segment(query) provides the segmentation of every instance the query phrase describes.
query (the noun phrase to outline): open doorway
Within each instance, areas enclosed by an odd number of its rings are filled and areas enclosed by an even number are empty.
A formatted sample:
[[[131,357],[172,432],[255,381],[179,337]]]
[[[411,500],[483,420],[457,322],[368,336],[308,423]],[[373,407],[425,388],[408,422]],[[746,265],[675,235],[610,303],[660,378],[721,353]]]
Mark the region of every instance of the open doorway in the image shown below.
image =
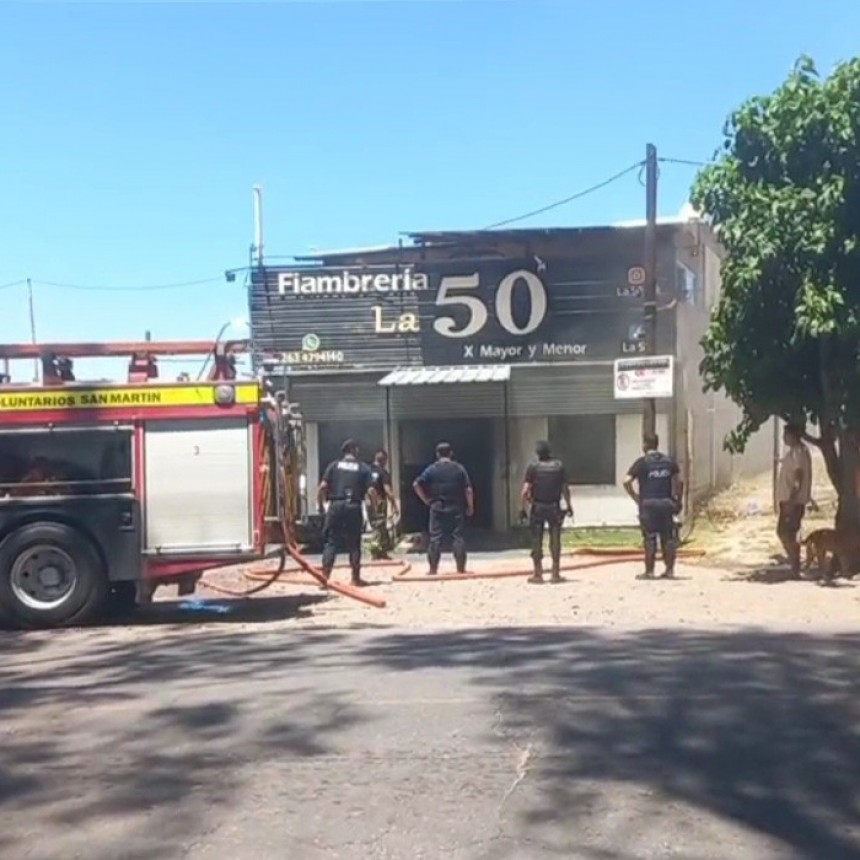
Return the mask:
[[[376,452],[383,447],[384,426],[382,421],[358,420],[360,421],[337,421],[319,422],[318,427],[318,453],[319,474],[316,479],[320,481],[325,468],[331,461],[340,459],[342,455],[341,449],[345,440],[352,439],[358,443],[360,451],[359,458],[368,463],[372,462]]]
[[[455,459],[461,463],[470,474],[476,498],[475,517],[469,522],[472,527],[491,529],[493,522],[493,428],[491,419],[404,420],[400,422],[400,495],[402,502],[402,528],[407,533],[424,532],[427,527],[427,510],[415,494],[412,485],[415,479],[435,457],[435,446],[442,441],[448,442],[453,446]]]

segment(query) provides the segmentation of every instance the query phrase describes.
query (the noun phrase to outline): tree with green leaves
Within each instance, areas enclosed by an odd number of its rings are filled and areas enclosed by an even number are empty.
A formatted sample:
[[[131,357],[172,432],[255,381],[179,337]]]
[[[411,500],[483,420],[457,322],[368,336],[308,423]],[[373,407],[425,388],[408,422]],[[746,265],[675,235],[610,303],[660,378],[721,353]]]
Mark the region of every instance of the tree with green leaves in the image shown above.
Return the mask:
[[[727,449],[741,452],[752,433],[773,416],[807,427],[806,439],[821,449],[830,479],[838,493],[837,527],[854,530],[859,523],[855,483],[860,425],[860,58],[839,65],[828,78],[820,78],[811,59],[802,58],[784,83],[770,95],[752,98],[731,115],[725,126],[723,148],[695,180],[692,203],[711,220],[727,253],[722,268],[722,293],[703,344],[706,353],[701,368],[707,389],[720,390],[742,408],[742,421],[726,441]]]

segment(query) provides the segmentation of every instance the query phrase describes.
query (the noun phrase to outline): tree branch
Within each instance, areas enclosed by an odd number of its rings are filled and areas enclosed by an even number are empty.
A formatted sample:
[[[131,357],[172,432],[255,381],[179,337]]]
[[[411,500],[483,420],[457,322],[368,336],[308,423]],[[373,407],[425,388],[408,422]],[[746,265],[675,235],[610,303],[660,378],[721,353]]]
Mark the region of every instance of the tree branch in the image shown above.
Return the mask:
[[[816,437],[804,430],[801,435],[803,440],[811,444],[820,449],[825,445],[834,441],[836,436],[836,429],[832,423],[826,425],[822,424],[820,435]]]

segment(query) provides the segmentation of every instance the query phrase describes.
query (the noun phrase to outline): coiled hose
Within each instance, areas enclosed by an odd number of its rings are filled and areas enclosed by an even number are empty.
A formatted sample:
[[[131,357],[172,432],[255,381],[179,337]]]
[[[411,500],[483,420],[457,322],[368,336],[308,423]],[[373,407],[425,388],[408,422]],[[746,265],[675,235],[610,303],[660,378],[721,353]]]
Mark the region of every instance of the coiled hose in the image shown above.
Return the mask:
[[[217,593],[240,598],[259,593],[277,583],[303,585],[314,584],[372,606],[384,609],[386,600],[370,595],[358,588],[327,580],[320,569],[303,556],[296,541],[293,526],[300,514],[300,500],[298,494],[298,450],[292,439],[282,440],[278,421],[269,424],[274,444],[266,447],[271,453],[264,466],[260,499],[259,522],[265,523],[267,511],[277,509],[279,526],[283,539],[283,546],[266,558],[279,558],[279,565],[271,571],[243,571],[244,578],[254,584],[243,592],[206,582],[206,587]],[[428,575],[412,573],[412,563],[404,560],[376,560],[365,567],[393,569],[392,582],[441,582],[524,577],[534,573],[531,566],[511,570]],[[561,571],[572,571],[612,565],[643,558],[642,550],[594,548],[584,547],[564,553]],[[680,548],[678,558],[703,556],[704,551]],[[274,485],[271,477],[273,469],[280,480]],[[296,567],[286,568],[288,557],[296,563]],[[349,565],[338,565],[335,570],[347,569]],[[588,556],[589,560],[577,561]]]
[[[284,578],[285,574],[304,572],[323,588],[377,608],[383,608],[387,605],[385,600],[366,593],[359,588],[327,580],[322,571],[305,558],[295,539],[294,524],[299,515],[297,447],[290,438],[283,439],[280,430],[280,422],[276,419],[264,424],[259,432],[266,434],[266,427],[271,435],[271,445],[265,445],[269,453],[262,468],[262,482],[257,521],[266,524],[268,512],[274,508],[277,512],[279,529],[283,540],[282,546],[275,552],[263,558],[270,559],[279,558],[279,564],[273,571],[259,572],[243,571],[244,577],[255,584],[249,588],[241,591],[214,584],[207,580],[203,582],[205,587],[217,593],[232,597],[245,598],[263,591],[279,581],[293,581]],[[298,566],[288,570],[286,566],[290,557]],[[276,473],[276,482],[272,481],[272,471]]]

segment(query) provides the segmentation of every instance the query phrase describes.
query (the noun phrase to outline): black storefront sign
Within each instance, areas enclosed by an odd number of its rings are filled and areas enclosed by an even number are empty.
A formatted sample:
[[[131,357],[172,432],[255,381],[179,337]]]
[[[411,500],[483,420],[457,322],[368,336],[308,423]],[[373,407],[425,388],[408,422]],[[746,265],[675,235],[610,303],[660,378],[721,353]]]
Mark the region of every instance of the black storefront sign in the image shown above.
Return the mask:
[[[627,284],[627,263],[585,264],[581,261],[495,258],[436,262],[417,265],[327,268],[260,268],[251,273],[250,314],[255,342],[264,353],[283,354],[284,363],[296,369],[386,369],[398,366],[565,363],[606,360],[644,353],[641,292]]]

